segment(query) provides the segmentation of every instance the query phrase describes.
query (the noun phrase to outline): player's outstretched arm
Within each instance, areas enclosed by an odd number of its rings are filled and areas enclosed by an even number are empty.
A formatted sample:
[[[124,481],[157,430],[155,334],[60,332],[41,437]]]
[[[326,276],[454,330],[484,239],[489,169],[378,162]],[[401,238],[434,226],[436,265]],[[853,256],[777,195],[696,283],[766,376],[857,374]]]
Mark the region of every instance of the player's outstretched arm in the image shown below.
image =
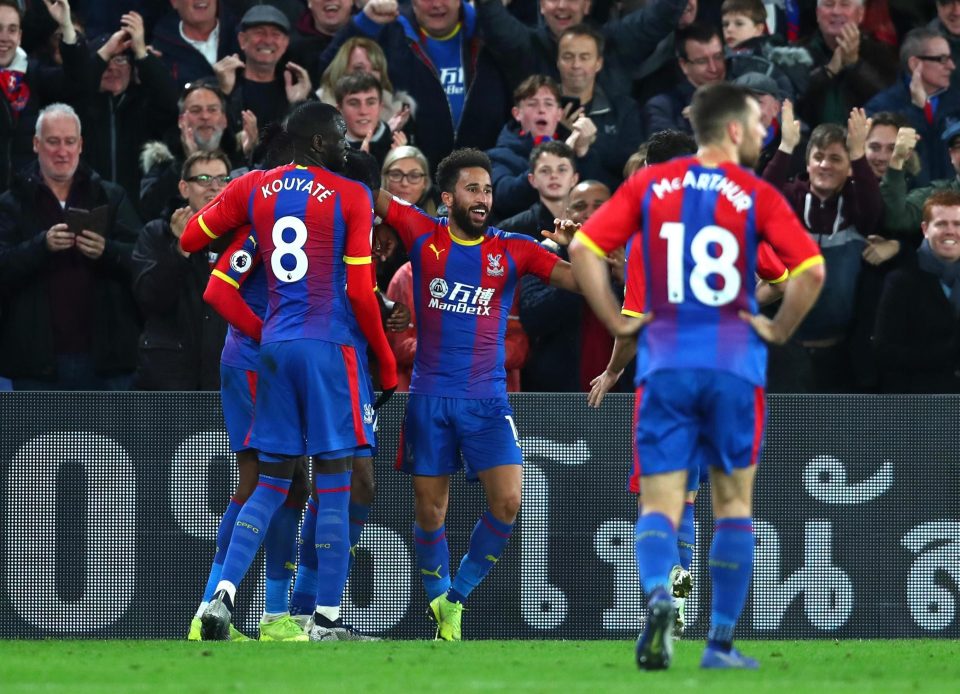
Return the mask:
[[[788,341],[815,303],[821,291],[825,278],[825,271],[822,261],[796,274],[791,274],[790,279],[786,284],[783,301],[775,316],[771,319],[761,314],[753,315],[746,311],[740,311],[741,318],[750,324],[763,339],[772,344],[781,345]]]
[[[550,285],[556,287],[575,293],[582,293],[572,269],[571,265],[568,261],[559,260],[554,267],[551,273],[549,280]]]
[[[609,270],[606,261],[584,242],[578,234],[571,245],[569,253],[574,277],[580,292],[585,296],[591,308],[597,317],[615,337],[636,335],[644,325],[652,319],[652,312],[638,317],[621,316],[619,305],[610,287]]]
[[[374,209],[375,215],[381,219],[385,219],[388,213],[391,201],[393,196],[381,188],[379,188],[373,191]]]
[[[616,385],[626,366],[636,353],[637,345],[637,337],[616,337],[610,360],[604,372],[594,378],[591,382],[591,390],[588,395],[588,407],[599,408],[606,394]]]

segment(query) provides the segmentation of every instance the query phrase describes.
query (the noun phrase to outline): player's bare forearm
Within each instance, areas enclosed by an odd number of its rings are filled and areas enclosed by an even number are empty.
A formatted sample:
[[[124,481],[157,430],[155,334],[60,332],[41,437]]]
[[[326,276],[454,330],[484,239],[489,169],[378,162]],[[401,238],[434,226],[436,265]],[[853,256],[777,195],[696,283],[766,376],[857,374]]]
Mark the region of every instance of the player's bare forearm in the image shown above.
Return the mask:
[[[616,337],[614,347],[606,370],[591,381],[591,389],[588,395],[588,406],[598,408],[602,403],[607,393],[615,387],[626,365],[635,356],[637,339],[632,337]]]
[[[637,349],[637,340],[636,336],[620,336],[615,338],[614,345],[608,365],[606,370],[612,373],[620,373],[635,356]]]
[[[374,206],[374,211],[376,215],[382,219],[385,219],[389,208],[392,197],[392,195],[382,189],[373,190]]]
[[[582,293],[572,270],[571,264],[567,261],[559,260],[554,267],[551,273],[549,282],[551,286],[557,287],[575,293]]]
[[[792,275],[786,285],[782,302],[775,316],[771,320],[762,315],[749,315],[744,312],[740,315],[750,323],[764,340],[773,344],[784,344],[789,340],[813,306],[818,298],[825,279],[825,269],[822,263],[813,266],[797,275]]]
[[[610,287],[609,272],[606,262],[576,238],[570,247],[569,253],[571,260],[572,272],[580,292],[584,295],[595,314],[612,335],[630,334],[625,328],[625,322],[620,314],[620,307]]]
[[[755,296],[757,301],[760,306],[766,306],[775,303],[781,299],[785,290],[786,282],[772,283],[762,280],[758,282],[755,292]]]

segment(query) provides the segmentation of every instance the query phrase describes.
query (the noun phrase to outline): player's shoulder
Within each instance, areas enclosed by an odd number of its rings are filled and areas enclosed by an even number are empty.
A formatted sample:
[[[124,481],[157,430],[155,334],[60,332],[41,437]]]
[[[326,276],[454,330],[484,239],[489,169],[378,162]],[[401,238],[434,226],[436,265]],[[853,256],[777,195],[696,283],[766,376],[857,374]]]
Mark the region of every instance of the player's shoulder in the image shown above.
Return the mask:
[[[506,231],[492,226],[487,229],[487,238],[501,244],[506,248],[510,250],[516,249],[522,251],[528,251],[534,247],[539,247],[537,240],[526,234]]]
[[[329,181],[330,186],[335,188],[338,192],[342,192],[356,194],[363,194],[369,196],[373,196],[370,188],[363,183],[355,179],[349,177],[342,173],[332,171],[328,169],[317,167],[318,171],[322,172],[325,182]]]
[[[777,191],[776,187],[771,184],[758,175],[751,168],[730,162],[723,166],[724,172],[728,179],[739,185],[743,189],[748,191],[752,190],[760,194],[767,194],[771,191]]]

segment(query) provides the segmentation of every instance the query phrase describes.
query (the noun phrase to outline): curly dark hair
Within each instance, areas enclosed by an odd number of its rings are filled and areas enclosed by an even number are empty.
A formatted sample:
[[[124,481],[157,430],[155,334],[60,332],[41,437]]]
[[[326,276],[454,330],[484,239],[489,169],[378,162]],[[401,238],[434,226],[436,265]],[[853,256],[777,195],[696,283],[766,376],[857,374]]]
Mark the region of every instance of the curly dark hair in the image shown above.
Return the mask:
[[[485,152],[472,148],[461,148],[454,151],[442,160],[437,168],[436,182],[441,192],[453,193],[460,175],[461,170],[467,168],[481,168],[490,173],[492,168],[490,160]]]

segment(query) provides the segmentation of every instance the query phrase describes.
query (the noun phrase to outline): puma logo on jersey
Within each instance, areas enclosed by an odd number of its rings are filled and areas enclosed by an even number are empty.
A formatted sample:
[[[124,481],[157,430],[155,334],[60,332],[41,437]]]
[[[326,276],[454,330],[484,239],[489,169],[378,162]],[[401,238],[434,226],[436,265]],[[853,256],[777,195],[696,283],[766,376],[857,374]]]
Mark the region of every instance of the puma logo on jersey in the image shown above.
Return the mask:
[[[437,260],[439,260],[440,256],[440,254],[446,250],[445,248],[441,249],[437,249],[433,243],[432,243],[430,244],[429,244],[428,248],[434,252]]]

